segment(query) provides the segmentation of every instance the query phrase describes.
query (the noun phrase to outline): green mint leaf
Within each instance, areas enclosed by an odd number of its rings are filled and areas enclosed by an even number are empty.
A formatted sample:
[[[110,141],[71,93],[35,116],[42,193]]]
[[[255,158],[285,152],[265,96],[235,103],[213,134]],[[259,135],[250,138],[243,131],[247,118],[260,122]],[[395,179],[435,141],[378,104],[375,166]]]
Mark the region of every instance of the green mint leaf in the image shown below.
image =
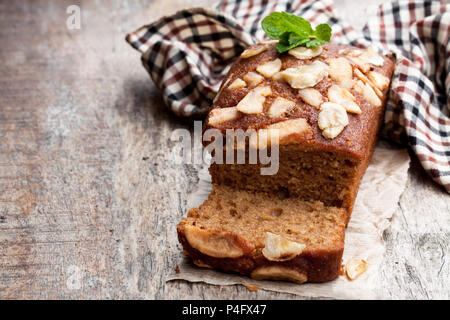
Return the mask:
[[[296,47],[301,46],[312,48],[322,45],[330,41],[332,30],[328,24],[321,24],[317,26],[315,30],[313,29],[308,21],[295,15],[284,12],[274,12],[262,20],[262,27],[266,34],[269,38],[279,40],[275,48],[281,53]]]
[[[279,42],[280,43],[277,43],[275,47],[279,53],[282,53],[287,51],[293,48],[294,47],[288,44]]]
[[[308,41],[305,46],[308,48],[316,48],[316,47],[324,44],[328,42],[327,41],[319,40],[313,39],[315,40],[308,40]]]
[[[298,34],[293,33],[289,33],[289,43],[290,45],[294,45],[295,44],[297,46],[302,45],[308,42],[309,40],[309,38],[302,38],[297,35]]]
[[[265,32],[269,38],[274,39],[279,39],[282,34],[286,32],[292,32],[297,33],[300,37],[305,38],[314,32],[309,22],[302,18],[295,15],[284,12],[273,12],[262,20],[262,27]]]
[[[290,32],[284,32],[280,37],[279,41],[276,45],[276,48],[278,52],[282,53],[301,45],[302,45],[310,41],[309,38],[299,38],[297,34]]]
[[[317,26],[314,32],[315,37],[319,40],[321,40],[325,41],[325,43],[330,41],[331,37],[332,31],[331,27],[327,24],[321,24]]]

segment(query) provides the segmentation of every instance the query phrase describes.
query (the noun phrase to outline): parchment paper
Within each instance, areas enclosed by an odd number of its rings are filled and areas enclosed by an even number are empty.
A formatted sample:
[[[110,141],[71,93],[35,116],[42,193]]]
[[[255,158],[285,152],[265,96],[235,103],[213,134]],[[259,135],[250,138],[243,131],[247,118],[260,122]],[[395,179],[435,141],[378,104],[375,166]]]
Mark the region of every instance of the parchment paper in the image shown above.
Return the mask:
[[[398,200],[405,188],[410,159],[406,150],[396,148],[386,142],[380,142],[376,148],[371,162],[362,181],[350,222],[346,231],[345,249],[343,257],[344,265],[351,257],[365,259],[370,265],[368,270],[358,278],[351,281],[344,275],[333,281],[320,284],[297,284],[274,281],[259,281],[245,277],[197,267],[186,258],[180,255],[179,272],[168,275],[167,281],[176,280],[184,280],[192,282],[203,282],[215,285],[255,285],[262,289],[279,292],[297,294],[307,297],[315,297],[345,299],[373,299],[378,297],[375,289],[384,252],[383,231],[389,227],[391,218],[397,207]],[[206,169],[200,172],[198,189],[189,196],[187,208],[197,207],[206,199],[211,190],[211,185],[209,173]]]

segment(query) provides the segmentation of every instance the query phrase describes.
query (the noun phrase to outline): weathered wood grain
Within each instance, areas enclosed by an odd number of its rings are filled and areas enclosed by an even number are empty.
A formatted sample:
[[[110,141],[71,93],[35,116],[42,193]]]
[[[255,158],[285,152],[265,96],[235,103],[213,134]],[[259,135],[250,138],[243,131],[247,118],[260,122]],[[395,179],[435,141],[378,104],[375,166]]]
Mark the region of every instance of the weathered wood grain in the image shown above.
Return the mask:
[[[167,1],[0,1],[0,171],[0,299],[31,298],[117,298],[155,299],[202,298],[249,298],[298,299],[302,297],[263,291],[251,292],[240,286],[221,287],[177,281],[165,283],[165,274],[176,268],[180,254],[175,225],[185,213],[186,196],[196,185],[198,165],[175,165],[171,153],[174,143],[168,138],[175,128],[191,128],[191,124],[173,116],[164,109],[161,97],[140,64],[139,55],[123,41],[126,33],[155,18],[187,6],[210,6],[209,0]],[[428,178],[414,158],[407,188],[401,199],[391,227],[384,234],[387,250],[378,289],[385,298],[449,298],[450,198]],[[67,30],[66,25],[66,7],[73,4],[81,5],[82,30]],[[350,15],[348,8],[363,10],[363,5],[353,1],[339,1],[337,5],[345,15]]]

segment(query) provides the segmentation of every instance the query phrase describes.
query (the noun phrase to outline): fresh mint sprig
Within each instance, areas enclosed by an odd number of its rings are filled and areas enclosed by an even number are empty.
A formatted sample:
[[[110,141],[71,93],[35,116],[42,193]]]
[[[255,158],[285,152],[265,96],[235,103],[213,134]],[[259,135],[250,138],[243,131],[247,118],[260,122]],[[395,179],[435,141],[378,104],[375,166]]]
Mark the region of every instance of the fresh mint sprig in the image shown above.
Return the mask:
[[[331,38],[332,28],[327,24],[321,24],[317,26],[315,30],[311,26],[310,22],[298,16],[284,12],[273,12],[262,20],[262,27],[268,37],[279,41],[276,46],[278,52],[282,53],[299,46],[303,46],[309,48],[315,48],[329,42]]]

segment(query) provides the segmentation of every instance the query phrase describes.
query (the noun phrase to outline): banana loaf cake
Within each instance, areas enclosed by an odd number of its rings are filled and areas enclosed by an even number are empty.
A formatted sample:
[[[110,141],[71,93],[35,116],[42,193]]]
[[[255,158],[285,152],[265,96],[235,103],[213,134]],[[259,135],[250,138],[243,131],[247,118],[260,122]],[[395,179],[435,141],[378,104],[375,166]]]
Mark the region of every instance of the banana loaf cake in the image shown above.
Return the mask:
[[[252,146],[252,138],[256,137],[255,148],[263,148],[257,143],[261,137],[267,137],[270,130],[277,129],[279,139],[279,169],[275,175],[261,175],[262,163],[250,164],[249,148],[245,149],[246,164],[212,164],[209,169],[212,179],[213,191],[203,205],[190,211],[187,217],[178,224],[178,236],[185,252],[196,264],[248,275],[256,279],[274,279],[298,282],[324,282],[338,277],[344,245],[345,228],[350,218],[361,179],[370,161],[382,121],[394,63],[389,57],[380,55],[373,50],[332,44],[328,44],[315,48],[297,47],[281,54],[275,48],[275,41],[258,43],[245,50],[233,65],[224,81],[208,115],[204,130],[215,129],[226,135],[227,129],[240,129],[246,132],[252,131],[245,144]]]

